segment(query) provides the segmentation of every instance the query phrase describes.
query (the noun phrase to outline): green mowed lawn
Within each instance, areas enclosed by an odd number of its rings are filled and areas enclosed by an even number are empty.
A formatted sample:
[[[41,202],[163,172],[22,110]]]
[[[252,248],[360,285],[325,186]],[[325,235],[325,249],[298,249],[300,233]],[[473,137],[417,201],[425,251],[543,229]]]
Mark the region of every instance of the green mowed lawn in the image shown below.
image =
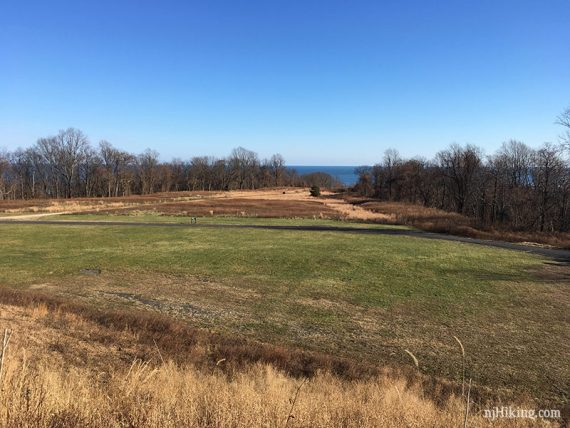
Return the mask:
[[[543,402],[567,403],[570,378],[567,363],[570,339],[568,268],[525,253],[473,245],[400,236],[377,236],[345,233],[271,230],[121,226],[0,225],[0,285],[36,289],[107,307],[126,306],[143,310],[159,311],[184,319],[197,326],[265,341],[366,360],[379,365],[411,365],[405,348],[417,355],[423,372],[457,381],[460,377],[461,358],[454,335],[463,341],[467,354],[467,374],[477,385],[538,398]],[[95,275],[83,269],[100,269],[100,274]]]

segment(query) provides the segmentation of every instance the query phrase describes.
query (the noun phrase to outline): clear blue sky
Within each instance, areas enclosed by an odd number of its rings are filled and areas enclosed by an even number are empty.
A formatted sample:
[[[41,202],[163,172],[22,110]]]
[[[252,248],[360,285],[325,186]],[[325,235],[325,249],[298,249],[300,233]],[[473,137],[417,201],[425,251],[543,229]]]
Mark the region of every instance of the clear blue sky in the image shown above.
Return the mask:
[[[52,1],[0,0],[0,146],[11,150],[71,126],[84,130],[94,144],[104,138],[117,146],[137,153],[148,147],[158,150],[164,159],[207,154],[223,156],[239,144],[258,152],[262,158],[279,151],[290,164],[351,165],[377,162],[386,148],[397,147],[403,155],[431,156],[452,142],[477,144],[490,154],[506,139],[517,138],[533,146],[556,140],[560,131],[553,120],[570,102],[570,4],[569,0],[369,1],[256,0],[200,1]]]

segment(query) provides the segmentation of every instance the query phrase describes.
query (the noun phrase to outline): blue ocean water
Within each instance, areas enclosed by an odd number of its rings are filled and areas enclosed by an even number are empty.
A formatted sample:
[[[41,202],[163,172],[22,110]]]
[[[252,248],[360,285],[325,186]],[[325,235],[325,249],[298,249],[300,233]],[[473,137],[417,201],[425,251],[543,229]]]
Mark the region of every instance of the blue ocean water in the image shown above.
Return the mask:
[[[294,165],[288,167],[295,170],[296,170],[299,175],[302,175],[317,172],[321,172],[329,174],[338,179],[342,183],[347,186],[351,186],[357,183],[358,177],[355,172],[356,166],[292,166]]]

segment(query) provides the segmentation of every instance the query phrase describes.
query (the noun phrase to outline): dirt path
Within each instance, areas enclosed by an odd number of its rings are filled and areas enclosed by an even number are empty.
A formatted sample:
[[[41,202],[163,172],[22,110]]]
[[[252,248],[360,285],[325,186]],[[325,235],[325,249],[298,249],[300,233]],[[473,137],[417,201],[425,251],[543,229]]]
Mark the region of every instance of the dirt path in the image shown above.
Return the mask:
[[[53,212],[33,214],[12,215],[10,216],[0,217],[1,222],[8,221],[32,220],[34,220],[50,216],[68,214],[72,214],[76,212],[70,211],[65,211],[61,212]]]
[[[365,228],[325,226],[251,225],[209,224],[153,223],[110,221],[65,221],[41,220],[33,221],[18,219],[10,220],[0,219],[0,224],[23,224],[67,226],[98,226],[165,227],[188,228],[213,228],[236,229],[253,229],[299,231],[324,232],[332,232],[397,236],[407,236],[416,238],[442,240],[494,247],[533,254],[550,258],[559,262],[570,264],[570,251],[565,250],[524,245],[507,242],[486,240],[434,233],[417,230]]]

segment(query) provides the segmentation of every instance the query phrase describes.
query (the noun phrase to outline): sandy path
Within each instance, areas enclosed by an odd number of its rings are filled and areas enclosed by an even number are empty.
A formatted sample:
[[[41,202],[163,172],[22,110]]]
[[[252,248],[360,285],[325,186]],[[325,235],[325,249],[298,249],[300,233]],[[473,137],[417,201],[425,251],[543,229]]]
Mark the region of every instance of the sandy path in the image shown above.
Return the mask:
[[[11,221],[32,220],[36,220],[44,217],[57,215],[68,214],[72,214],[74,211],[64,211],[60,212],[52,212],[44,213],[30,214],[16,215],[4,216],[0,216],[0,221]]]

